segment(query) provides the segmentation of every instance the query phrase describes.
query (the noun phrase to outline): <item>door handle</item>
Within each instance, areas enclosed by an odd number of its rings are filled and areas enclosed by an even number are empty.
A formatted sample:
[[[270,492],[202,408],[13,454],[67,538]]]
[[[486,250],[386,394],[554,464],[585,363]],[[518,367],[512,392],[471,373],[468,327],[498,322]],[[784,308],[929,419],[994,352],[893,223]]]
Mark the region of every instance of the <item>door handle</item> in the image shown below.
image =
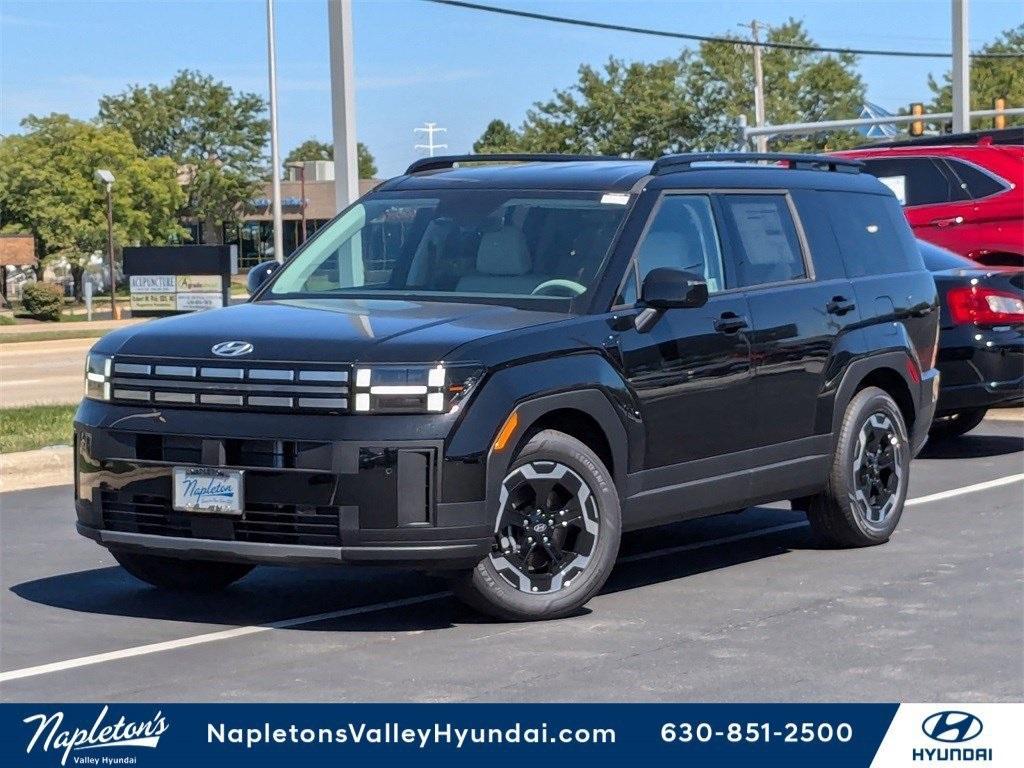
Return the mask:
[[[716,331],[729,334],[738,332],[749,327],[747,320],[743,317],[730,312],[725,312],[714,323],[714,327]]]
[[[841,316],[853,311],[856,307],[855,303],[842,296],[835,296],[826,305],[826,309],[829,314],[837,315]]]
[[[954,216],[956,217],[941,218],[935,219],[930,222],[931,225],[943,228],[958,225],[964,223],[964,219],[963,216]]]

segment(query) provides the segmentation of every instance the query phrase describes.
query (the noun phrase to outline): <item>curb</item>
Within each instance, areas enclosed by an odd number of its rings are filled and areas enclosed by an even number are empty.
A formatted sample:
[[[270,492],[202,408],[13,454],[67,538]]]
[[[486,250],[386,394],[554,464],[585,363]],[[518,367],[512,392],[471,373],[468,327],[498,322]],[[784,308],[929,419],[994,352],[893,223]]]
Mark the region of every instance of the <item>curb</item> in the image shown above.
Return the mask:
[[[0,491],[5,492],[40,488],[68,484],[72,481],[73,453],[71,446],[52,446],[37,450],[0,454]]]
[[[985,416],[985,420],[1005,421],[1014,422],[1020,422],[1024,421],[1024,408],[1020,407],[1013,407],[1011,408],[993,408],[988,411]]]

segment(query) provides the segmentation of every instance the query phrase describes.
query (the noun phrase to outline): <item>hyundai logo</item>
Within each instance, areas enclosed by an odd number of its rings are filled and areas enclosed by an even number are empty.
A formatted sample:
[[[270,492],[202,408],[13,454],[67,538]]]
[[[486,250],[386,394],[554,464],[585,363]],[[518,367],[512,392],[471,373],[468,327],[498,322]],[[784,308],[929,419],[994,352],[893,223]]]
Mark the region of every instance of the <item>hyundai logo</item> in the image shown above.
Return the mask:
[[[215,344],[211,350],[215,355],[225,357],[237,357],[249,354],[254,350],[253,344],[243,341],[226,341]]]
[[[922,731],[931,739],[942,742],[951,743],[966,742],[980,735],[983,729],[982,721],[977,717],[969,713],[961,711],[942,711],[934,714],[925,719],[922,724]]]

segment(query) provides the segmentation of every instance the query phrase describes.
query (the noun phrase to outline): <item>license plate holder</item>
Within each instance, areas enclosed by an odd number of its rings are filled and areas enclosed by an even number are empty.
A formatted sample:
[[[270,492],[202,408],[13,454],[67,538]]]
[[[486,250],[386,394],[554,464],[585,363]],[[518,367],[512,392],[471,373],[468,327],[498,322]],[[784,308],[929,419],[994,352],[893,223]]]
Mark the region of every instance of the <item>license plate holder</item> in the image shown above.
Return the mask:
[[[173,494],[172,505],[174,510],[196,514],[241,516],[244,509],[244,471],[209,467],[173,467]]]

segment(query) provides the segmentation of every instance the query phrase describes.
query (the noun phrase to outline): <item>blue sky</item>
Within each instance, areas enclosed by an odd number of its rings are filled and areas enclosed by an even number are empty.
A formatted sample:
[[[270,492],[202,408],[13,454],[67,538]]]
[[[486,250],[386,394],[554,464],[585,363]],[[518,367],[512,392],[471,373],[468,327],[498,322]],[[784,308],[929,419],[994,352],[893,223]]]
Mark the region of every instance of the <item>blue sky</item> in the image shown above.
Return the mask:
[[[467,151],[491,118],[500,117],[518,125],[531,103],[573,82],[580,62],[601,64],[610,54],[630,60],[653,60],[678,53],[678,41],[509,18],[406,0],[355,0],[354,20],[358,134],[376,156],[383,176],[397,174],[418,155],[413,128],[429,120],[447,128],[450,151]],[[120,91],[129,83],[167,82],[179,68],[205,70],[239,89],[266,93],[264,0],[157,0],[65,2],[54,0],[1,0],[0,5],[0,133],[17,132],[19,121],[28,113],[66,112],[83,119],[94,116],[99,95]],[[733,32],[753,18],[776,24],[791,16],[803,20],[817,43],[825,45],[936,50],[949,49],[950,0],[778,0],[746,2],[670,0],[489,0],[492,4],[584,18],[702,34]],[[309,136],[330,139],[328,50],[325,0],[277,0],[280,127],[284,152]],[[942,74],[947,61],[863,57],[859,65],[871,100],[891,109],[928,97],[927,73]],[[971,0],[971,38],[974,48],[1024,19],[1022,0]]]

